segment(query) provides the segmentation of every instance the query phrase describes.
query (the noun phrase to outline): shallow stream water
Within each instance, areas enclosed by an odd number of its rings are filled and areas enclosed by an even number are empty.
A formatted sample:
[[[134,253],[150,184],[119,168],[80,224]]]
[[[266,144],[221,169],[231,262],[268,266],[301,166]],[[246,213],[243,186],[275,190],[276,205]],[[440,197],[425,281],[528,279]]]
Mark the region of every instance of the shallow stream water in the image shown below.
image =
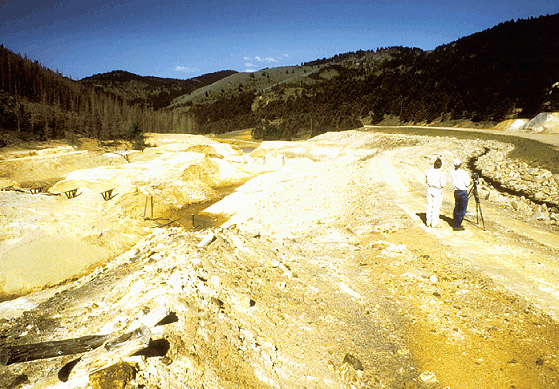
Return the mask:
[[[242,184],[233,185],[218,189],[220,196],[215,200],[206,202],[188,205],[170,212],[166,217],[169,219],[170,225],[175,226],[178,224],[188,230],[199,230],[208,228],[217,227],[227,221],[228,217],[225,216],[221,217],[212,216],[204,214],[204,210],[222,199],[228,195],[235,191],[235,189],[242,185]]]

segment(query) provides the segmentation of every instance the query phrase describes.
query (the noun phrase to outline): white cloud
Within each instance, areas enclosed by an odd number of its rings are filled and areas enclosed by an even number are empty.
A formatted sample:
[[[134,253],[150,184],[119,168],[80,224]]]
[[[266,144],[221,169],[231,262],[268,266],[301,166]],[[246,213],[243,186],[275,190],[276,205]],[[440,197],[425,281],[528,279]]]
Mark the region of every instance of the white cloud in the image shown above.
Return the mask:
[[[199,69],[194,67],[184,66],[178,65],[175,67],[175,71],[179,72],[188,73],[195,73],[199,72]]]
[[[244,57],[244,60],[247,61],[252,61],[268,63],[277,63],[281,60],[280,59],[272,57],[265,57],[265,58],[258,56],[254,56],[256,57]]]
[[[265,57],[257,56],[251,57],[247,56],[243,57],[245,64],[245,68],[246,66],[245,72],[256,72],[258,68],[267,66],[264,64],[275,64],[291,58],[289,54],[284,54],[277,57]]]

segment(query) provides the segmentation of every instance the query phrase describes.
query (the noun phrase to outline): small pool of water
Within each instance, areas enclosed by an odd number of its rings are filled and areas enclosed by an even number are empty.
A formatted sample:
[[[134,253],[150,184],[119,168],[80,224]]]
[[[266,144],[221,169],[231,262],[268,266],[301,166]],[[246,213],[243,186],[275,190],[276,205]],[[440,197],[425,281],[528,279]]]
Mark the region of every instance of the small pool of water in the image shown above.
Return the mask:
[[[235,191],[235,190],[245,182],[238,184],[225,187],[219,189],[220,196],[216,200],[200,203],[187,205],[179,209],[172,210],[165,218],[169,220],[169,226],[175,226],[178,224],[186,229],[193,230],[198,230],[215,227],[218,227],[227,221],[228,217],[222,217],[211,215],[207,215],[203,213],[204,210]],[[161,224],[166,224],[163,220]]]
[[[245,154],[249,154],[257,148],[257,146],[243,146],[245,147],[240,147],[240,150]]]
[[[169,226],[177,226],[177,224],[188,230],[197,230],[215,227],[217,227],[224,223],[229,218],[223,217],[216,217],[200,213],[211,205],[216,202],[206,202],[191,205],[171,211],[166,217],[170,222]]]

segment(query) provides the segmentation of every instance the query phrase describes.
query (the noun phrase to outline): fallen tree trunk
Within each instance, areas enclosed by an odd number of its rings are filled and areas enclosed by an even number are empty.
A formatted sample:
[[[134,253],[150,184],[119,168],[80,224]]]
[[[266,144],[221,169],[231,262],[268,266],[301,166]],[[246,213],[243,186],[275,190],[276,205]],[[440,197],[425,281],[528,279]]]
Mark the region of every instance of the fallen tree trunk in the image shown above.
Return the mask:
[[[35,360],[88,352],[97,348],[103,344],[109,337],[108,335],[91,335],[78,338],[56,341],[51,341],[32,344],[2,346],[0,349],[0,364],[4,365]]]
[[[119,362],[123,357],[127,357],[149,346],[151,336],[151,332],[147,327],[143,326],[142,327],[121,336],[104,344],[105,345],[85,354],[77,360],[69,363],[59,371],[58,377],[61,381],[66,382],[70,378],[85,376]]]

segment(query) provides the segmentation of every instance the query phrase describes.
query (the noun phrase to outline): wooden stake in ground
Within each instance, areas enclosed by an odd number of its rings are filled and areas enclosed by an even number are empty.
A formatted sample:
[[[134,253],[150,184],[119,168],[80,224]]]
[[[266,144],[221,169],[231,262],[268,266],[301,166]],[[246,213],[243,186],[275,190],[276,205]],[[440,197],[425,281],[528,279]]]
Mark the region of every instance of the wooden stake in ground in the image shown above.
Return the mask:
[[[147,195],[146,197],[144,209],[144,215],[143,213],[144,220],[149,220],[153,219],[153,215],[154,201],[153,195],[149,195],[149,198]],[[150,203],[150,211],[151,209],[150,217],[146,217],[148,202]]]

